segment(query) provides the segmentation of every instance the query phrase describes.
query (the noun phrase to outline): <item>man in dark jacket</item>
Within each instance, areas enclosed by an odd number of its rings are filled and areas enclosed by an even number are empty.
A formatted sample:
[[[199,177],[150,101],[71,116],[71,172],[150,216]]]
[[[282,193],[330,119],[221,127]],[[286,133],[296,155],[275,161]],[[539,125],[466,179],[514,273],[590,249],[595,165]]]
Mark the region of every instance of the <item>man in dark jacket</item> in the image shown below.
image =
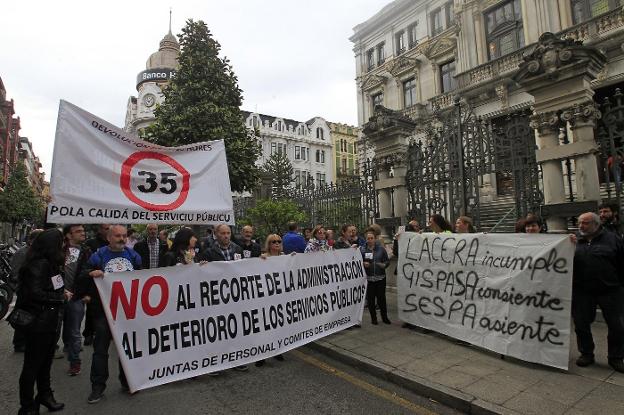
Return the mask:
[[[85,244],[93,254],[101,247],[108,245],[107,234],[111,224],[99,224],[96,236],[86,241]],[[83,331],[84,341],[84,345],[92,345],[94,332],[93,325],[93,307],[87,302],[86,307],[85,322]]]
[[[84,244],[85,238],[85,231],[83,225],[79,224],[68,224],[63,227],[63,232],[65,243],[65,273],[64,278],[65,290],[69,293],[68,300],[65,305],[63,317],[63,341],[67,350],[67,354],[69,363],[68,375],[73,376],[80,374],[81,370],[81,364],[80,353],[82,340],[80,330],[85,311],[85,306],[82,297],[76,288],[81,269],[88,259],[91,253],[90,249]]]
[[[231,241],[231,230],[229,226],[225,224],[219,224],[214,228],[215,241],[211,246],[201,252],[199,257],[199,261],[207,261],[211,262],[216,261],[229,261],[243,259],[243,252],[241,247]]]
[[[251,225],[245,225],[241,231],[241,235],[237,238],[236,243],[242,248],[243,252],[243,258],[251,258],[260,257],[261,253],[261,248],[260,244],[253,239],[254,229]]]
[[[134,250],[141,256],[143,269],[150,269],[159,267],[162,262],[162,260],[168,249],[167,244],[161,241],[158,237],[158,226],[155,224],[150,224],[146,226],[147,235],[144,241],[137,242],[134,246]]]
[[[101,248],[92,254],[84,268],[79,283],[86,286],[83,291],[88,294],[84,297],[93,307],[93,322],[95,333],[93,354],[90,379],[92,384],[92,391],[88,398],[88,403],[96,403],[100,401],[103,395],[108,377],[108,350],[112,339],[112,335],[102,306],[102,302],[93,279],[103,277],[104,272],[117,272],[137,270],[141,269],[142,260],[140,256],[133,250],[125,246],[127,241],[127,228],[122,225],[114,225],[109,227],[108,236],[109,245]],[[119,379],[124,390],[129,390],[126,378],[120,363],[119,365]]]
[[[595,319],[596,307],[600,306],[608,328],[608,363],[615,371],[624,372],[624,243],[615,233],[606,231],[601,228],[599,215],[591,212],[580,215],[578,219],[579,233],[576,239],[576,249],[574,259],[574,267],[572,298],[572,314],[574,322],[578,348],[581,354],[575,363],[582,367],[594,364],[594,344],[590,325]]]
[[[219,262],[220,261],[230,261],[243,259],[243,251],[241,247],[231,241],[231,228],[226,224],[220,224],[215,226],[214,230],[215,242],[209,247],[200,253],[199,257],[199,261]],[[242,371],[248,371],[248,365],[242,365],[234,368],[235,370]],[[214,372],[210,375],[217,375],[221,372]]]
[[[623,233],[619,221],[618,208],[617,204],[604,203],[600,205],[598,209],[601,222],[603,229],[610,232],[613,232],[622,238]]]

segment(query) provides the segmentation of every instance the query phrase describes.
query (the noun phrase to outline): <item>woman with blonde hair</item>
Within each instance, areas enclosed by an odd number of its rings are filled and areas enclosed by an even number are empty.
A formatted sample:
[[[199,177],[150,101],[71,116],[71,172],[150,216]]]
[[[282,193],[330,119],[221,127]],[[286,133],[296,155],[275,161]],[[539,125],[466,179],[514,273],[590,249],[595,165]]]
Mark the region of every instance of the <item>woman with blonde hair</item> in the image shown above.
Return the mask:
[[[283,251],[282,239],[279,235],[275,234],[271,234],[267,236],[265,244],[265,252],[259,258],[265,259],[271,256],[279,256],[284,254]],[[266,359],[263,359],[256,362],[255,365],[256,367],[260,367],[264,365]],[[280,354],[275,356],[275,359],[279,361],[284,361],[284,356]]]

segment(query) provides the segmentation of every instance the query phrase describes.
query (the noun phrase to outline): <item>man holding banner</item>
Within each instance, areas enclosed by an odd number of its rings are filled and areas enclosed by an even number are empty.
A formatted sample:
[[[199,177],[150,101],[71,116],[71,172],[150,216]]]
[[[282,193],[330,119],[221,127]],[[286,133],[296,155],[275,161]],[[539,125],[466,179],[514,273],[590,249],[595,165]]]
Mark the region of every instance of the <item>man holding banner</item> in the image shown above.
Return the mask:
[[[141,269],[141,257],[133,250],[125,246],[127,239],[127,228],[122,225],[112,225],[108,232],[108,239],[109,245],[98,249],[90,258],[83,274],[90,287],[89,297],[94,307],[94,324],[95,337],[90,379],[92,384],[92,391],[88,398],[88,403],[93,404],[99,402],[103,396],[109,374],[108,369],[108,351],[112,336],[102,305],[102,301],[97,290],[93,278],[103,278],[104,273],[131,271]],[[123,369],[120,363],[119,368],[119,379],[124,390],[129,391],[129,387]]]
[[[595,319],[597,305],[601,308],[603,316],[608,326],[608,363],[615,370],[624,374],[624,245],[616,233],[607,231],[601,227],[600,217],[596,213],[588,212],[578,217],[579,232],[574,259],[574,270],[572,312],[580,355],[575,364],[581,367],[589,366],[595,362],[593,337],[591,331],[591,324]]]

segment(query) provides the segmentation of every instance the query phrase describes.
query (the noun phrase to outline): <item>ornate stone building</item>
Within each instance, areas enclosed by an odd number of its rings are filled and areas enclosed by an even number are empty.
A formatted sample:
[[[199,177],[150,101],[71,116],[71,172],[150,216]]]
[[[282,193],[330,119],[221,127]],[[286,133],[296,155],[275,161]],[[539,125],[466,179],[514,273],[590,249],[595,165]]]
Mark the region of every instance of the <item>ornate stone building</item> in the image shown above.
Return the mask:
[[[246,126],[251,129],[257,129],[262,150],[262,155],[257,161],[257,165],[263,165],[273,153],[284,153],[293,164],[295,185],[299,187],[313,184],[328,183],[334,181],[334,169],[331,133],[328,123],[322,117],[315,117],[305,122],[297,121],[290,119],[242,111]]]
[[[137,96],[131,96],[128,100],[125,123],[125,130],[131,133],[137,133],[140,129],[148,126],[155,120],[154,113],[156,106],[164,101],[164,97],[162,94],[162,89],[175,75],[176,69],[178,65],[177,61],[180,51],[180,46],[176,38],[171,32],[171,26],[169,31],[161,41],[157,52],[151,54],[146,63],[146,69],[138,74],[136,82]]]
[[[381,218],[394,225],[412,215],[424,220],[430,213],[439,212],[452,219],[462,212],[483,217],[487,207],[507,202],[512,209],[496,212],[514,218],[538,209],[554,218],[549,224],[557,229],[564,227],[562,220],[594,205],[578,203],[620,198],[619,177],[614,190],[608,183],[615,181],[615,172],[608,169],[624,152],[623,127],[615,125],[622,101],[616,91],[624,78],[624,12],[619,0],[395,0],[365,22],[356,26],[352,38],[356,62],[358,121],[364,132],[362,143],[372,143],[380,177],[377,183]],[[551,85],[543,81],[539,88],[518,74],[522,63],[532,59],[534,67],[548,66]],[[547,113],[559,120],[552,127],[555,143],[545,143],[538,127]],[[581,43],[604,56],[604,64],[590,66],[589,53],[577,53]],[[586,192],[587,183],[579,181],[589,170],[596,169],[595,192]],[[582,123],[595,132],[591,139],[592,144],[582,148],[580,127]],[[587,72],[574,74],[570,61],[588,64]],[[555,145],[571,149],[556,154],[543,151]],[[582,80],[573,86],[554,80],[574,77]],[[534,55],[540,48],[551,51],[542,59]],[[595,160],[586,165],[581,162],[581,153]],[[549,88],[549,105],[543,103],[543,91]],[[551,180],[555,171],[559,174],[555,192]],[[554,45],[553,39],[567,39],[568,43]],[[555,34],[553,38],[539,37],[548,32]],[[463,137],[460,147],[456,137]]]

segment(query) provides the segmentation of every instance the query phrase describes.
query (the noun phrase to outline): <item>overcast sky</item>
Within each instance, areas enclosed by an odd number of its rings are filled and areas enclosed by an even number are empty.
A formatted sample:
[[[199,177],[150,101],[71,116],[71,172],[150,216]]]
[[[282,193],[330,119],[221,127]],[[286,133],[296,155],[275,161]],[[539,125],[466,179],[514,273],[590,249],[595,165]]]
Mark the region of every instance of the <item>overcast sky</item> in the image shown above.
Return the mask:
[[[355,77],[355,63],[350,38],[354,26],[365,21],[391,0],[205,0],[99,1],[44,1],[22,0],[2,3],[0,76],[7,91],[7,99],[15,99],[16,115],[21,117],[21,135],[30,139],[49,179],[59,99],[65,99],[123,128],[128,97],[136,94],[135,76],[144,69],[147,58],[158,49],[159,43],[168,30],[169,6],[173,8],[172,32],[177,35],[187,19],[204,20],[222,48],[222,54],[230,59],[244,96],[243,109],[304,121],[318,115],[330,121],[357,124]]]

